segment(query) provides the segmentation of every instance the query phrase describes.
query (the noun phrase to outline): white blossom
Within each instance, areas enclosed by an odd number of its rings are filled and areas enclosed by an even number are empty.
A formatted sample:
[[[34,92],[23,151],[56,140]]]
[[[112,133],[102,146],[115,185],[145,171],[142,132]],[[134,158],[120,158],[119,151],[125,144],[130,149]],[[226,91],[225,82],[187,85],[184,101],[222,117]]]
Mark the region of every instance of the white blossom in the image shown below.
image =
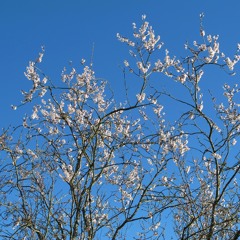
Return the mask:
[[[140,93],[142,94],[137,94],[136,96],[139,103],[140,101],[140,103],[145,100],[146,94],[144,93]]]

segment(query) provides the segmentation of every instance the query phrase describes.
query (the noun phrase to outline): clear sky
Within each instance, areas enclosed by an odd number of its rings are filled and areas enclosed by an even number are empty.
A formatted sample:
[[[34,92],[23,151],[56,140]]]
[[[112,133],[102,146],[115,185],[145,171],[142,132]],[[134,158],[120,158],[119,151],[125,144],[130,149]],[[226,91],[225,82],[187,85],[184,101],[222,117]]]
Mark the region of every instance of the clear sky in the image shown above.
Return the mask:
[[[82,57],[90,61],[93,43],[94,45],[94,65],[97,76],[102,77],[110,81],[112,86],[116,86],[121,79],[121,71],[119,66],[128,55],[128,49],[116,40],[116,32],[131,37],[131,22],[140,23],[141,14],[146,14],[156,33],[160,35],[168,49],[175,54],[180,50],[187,39],[190,43],[199,33],[199,16],[200,12],[205,12],[204,26],[209,33],[220,35],[221,47],[230,52],[234,51],[236,43],[240,41],[239,15],[240,1],[236,0],[227,1],[223,0],[146,0],[101,0],[16,0],[0,0],[0,70],[1,74],[0,101],[0,122],[5,126],[9,123],[16,120],[21,115],[19,111],[15,112],[11,111],[10,105],[19,103],[22,97],[20,92],[21,88],[27,90],[30,84],[23,75],[29,60],[34,60],[40,50],[41,45],[45,45],[46,51],[42,67],[45,73],[54,80],[59,80],[62,67],[67,66],[70,59],[77,67]]]
[[[149,21],[164,42],[166,47],[174,54],[181,52],[186,41],[192,42],[199,34],[199,16],[200,12],[205,12],[204,25],[208,33],[220,35],[221,48],[230,54],[234,52],[236,45],[240,40],[240,0],[234,0],[117,0],[0,0],[0,82],[0,116],[1,128],[11,123],[16,124],[23,117],[22,112],[26,112],[26,108],[19,111],[12,111],[10,104],[19,104],[22,98],[20,90],[27,90],[30,86],[28,81],[24,76],[24,72],[29,60],[34,60],[44,44],[46,51],[41,69],[54,81],[59,81],[61,72],[64,66],[68,66],[69,61],[73,62],[74,66],[78,66],[82,58],[90,60],[94,44],[94,68],[97,76],[107,79],[115,89],[123,78],[119,67],[128,56],[128,48],[116,40],[116,32],[126,36],[131,36],[132,22],[141,23],[141,14],[146,14]]]

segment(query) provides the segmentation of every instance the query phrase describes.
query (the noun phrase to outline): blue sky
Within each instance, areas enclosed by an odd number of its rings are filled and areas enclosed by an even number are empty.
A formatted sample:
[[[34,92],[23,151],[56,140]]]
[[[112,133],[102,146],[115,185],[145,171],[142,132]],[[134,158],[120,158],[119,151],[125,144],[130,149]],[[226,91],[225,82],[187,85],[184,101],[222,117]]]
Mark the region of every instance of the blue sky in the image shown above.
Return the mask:
[[[162,40],[171,53],[175,54],[181,52],[186,39],[190,42],[199,36],[199,13],[205,12],[204,26],[209,33],[220,35],[221,47],[226,51],[232,53],[235,49],[236,43],[240,42],[239,13],[240,1],[236,0],[229,1],[221,0],[186,0],[182,1],[176,0],[165,1],[161,0],[123,0],[119,1],[111,0],[100,1],[96,0],[12,0],[1,0],[0,5],[0,29],[1,33],[0,44],[0,68],[1,74],[0,103],[0,120],[4,127],[19,118],[20,112],[13,112],[10,108],[10,104],[17,104],[22,98],[20,90],[30,88],[29,83],[23,75],[29,60],[35,59],[42,45],[47,49],[42,66],[45,73],[55,81],[59,81],[61,71],[64,66],[68,66],[70,59],[77,67],[82,57],[90,61],[93,43],[94,45],[94,66],[97,76],[107,79],[114,88],[122,79],[121,71],[119,67],[128,55],[128,48],[116,40],[116,33],[118,32],[126,36],[131,36],[131,22],[140,23],[141,14],[146,14],[156,33],[160,35]]]
[[[25,108],[13,112],[10,105],[19,103],[22,98],[20,90],[26,90],[30,87],[30,83],[24,76],[24,72],[29,60],[34,60],[44,44],[46,51],[42,66],[43,71],[55,82],[59,81],[61,72],[64,66],[68,66],[69,61],[72,61],[74,66],[78,66],[82,58],[90,60],[94,44],[94,68],[97,76],[108,80],[113,88],[117,89],[122,80],[122,74],[119,66],[122,65],[124,59],[128,58],[128,48],[116,40],[116,32],[126,36],[131,36],[131,22],[141,23],[141,14],[146,14],[156,33],[160,35],[170,53],[181,55],[185,41],[191,42],[199,37],[199,16],[200,12],[205,12],[204,25],[207,33],[220,35],[221,48],[225,52],[230,54],[234,53],[236,45],[240,40],[239,14],[240,0],[234,0],[229,1],[223,0],[141,0],[65,0],[0,0],[0,64],[1,80],[0,95],[0,117],[1,127],[18,123],[23,117],[22,113],[30,110]],[[118,90],[117,95],[122,94]]]

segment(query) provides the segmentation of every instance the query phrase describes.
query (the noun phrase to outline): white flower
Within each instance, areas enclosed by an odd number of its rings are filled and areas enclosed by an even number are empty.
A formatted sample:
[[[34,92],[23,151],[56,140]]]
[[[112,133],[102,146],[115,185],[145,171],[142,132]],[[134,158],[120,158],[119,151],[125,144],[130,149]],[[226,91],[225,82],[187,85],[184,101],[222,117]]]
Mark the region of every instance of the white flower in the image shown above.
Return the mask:
[[[191,120],[194,119],[194,114],[195,113],[191,112],[189,113],[189,117]]]
[[[36,61],[40,63],[42,62],[43,54],[44,53],[39,53],[39,56],[37,60]]]
[[[125,60],[124,63],[125,67],[129,67],[129,64],[127,60]]]
[[[45,76],[42,81],[43,84],[46,84],[48,80],[47,79]]]
[[[231,71],[232,66],[232,62],[229,57],[225,59],[225,61]]]
[[[145,98],[146,94],[144,93],[140,93],[142,94],[138,94],[136,95],[138,102],[141,102],[145,100]]]
[[[240,43],[238,43],[237,45],[237,49],[239,52],[240,48]]]
[[[145,20],[146,18],[146,14],[143,14],[142,16],[142,20]]]
[[[70,104],[68,106],[68,112],[69,114],[73,114],[75,112],[75,108]]]
[[[27,149],[27,153],[32,157],[34,158],[32,159],[36,159],[37,157],[37,156],[31,149]]]
[[[168,182],[168,178],[165,176],[163,176],[162,179],[163,183],[167,183]]]
[[[237,141],[238,140],[234,139],[233,138],[232,143],[233,146],[236,145]]]
[[[39,94],[40,97],[43,97],[46,93],[47,91],[44,87],[41,92]]]
[[[196,107],[199,109],[197,110],[202,111],[203,109],[203,104],[202,103]]]
[[[202,44],[199,46],[199,50],[204,51],[208,48],[207,47],[206,44]]]
[[[39,118],[37,112],[38,111],[34,111],[32,115],[31,116],[32,119],[38,119]]]
[[[86,61],[85,59],[84,59],[83,60],[82,58],[81,63],[83,66]]]
[[[188,74],[184,74],[180,76],[176,79],[182,83],[184,83],[186,81],[187,75]]]
[[[137,66],[139,70],[145,74],[145,72],[146,74],[150,66],[148,66],[144,67],[142,63],[143,62],[137,62]]]
[[[207,37],[208,42],[211,43],[212,41],[212,37],[213,36],[209,35]]]
[[[153,165],[153,163],[151,159],[149,157],[147,160],[149,165]]]
[[[11,106],[13,110],[17,110],[17,106],[13,105],[11,105]]]
[[[67,182],[70,182],[72,178],[74,175],[73,169],[72,165],[66,165],[64,162],[62,165],[62,169],[64,176],[63,176],[60,174],[59,174],[61,178]]]
[[[205,36],[205,32],[202,28],[200,31],[200,34],[203,38]]]
[[[151,102],[152,104],[156,105],[157,103],[157,99],[152,99]]]
[[[213,152],[212,156],[217,159],[221,159],[222,158],[220,154],[214,153]]]

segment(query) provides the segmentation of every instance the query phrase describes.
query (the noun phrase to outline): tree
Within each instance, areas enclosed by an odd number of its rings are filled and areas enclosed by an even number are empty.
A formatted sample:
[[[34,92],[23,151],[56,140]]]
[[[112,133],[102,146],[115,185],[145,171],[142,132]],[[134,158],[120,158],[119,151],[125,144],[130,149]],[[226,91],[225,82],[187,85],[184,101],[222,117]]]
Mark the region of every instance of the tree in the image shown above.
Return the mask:
[[[1,216],[0,229],[0,239],[164,239],[170,235],[166,229],[172,228],[172,236],[181,239],[238,239],[240,233],[239,226],[239,186],[237,180],[240,170],[238,141],[240,129],[240,118],[238,98],[239,86],[227,83],[223,85],[223,96],[219,95],[220,88],[209,89],[206,74],[223,71],[225,77],[235,79],[233,72],[235,64],[239,61],[238,48],[233,58],[226,57],[219,47],[218,36],[206,36],[202,24],[203,15],[200,15],[200,39],[191,44],[184,44],[187,53],[185,58],[170,57],[168,49],[162,57],[163,44],[143,15],[140,29],[133,23],[133,40],[117,34],[118,39],[129,46],[131,59],[124,61],[125,100],[119,103],[114,98],[114,93],[107,82],[95,76],[92,63],[88,66],[83,59],[81,73],[74,67],[69,71],[65,68],[61,76],[62,82],[53,81],[38,68],[44,54],[44,48],[36,61],[31,61],[25,73],[27,79],[31,81],[32,87],[28,92],[22,91],[24,98],[21,107],[29,104],[32,108],[32,113],[25,116],[20,126],[13,128],[3,129],[0,140],[1,157],[0,186],[0,212]],[[175,114],[168,118],[167,111],[171,110],[172,103],[176,106]],[[171,86],[164,89],[156,80],[160,79]],[[126,76],[130,76],[136,83],[133,87]]]

